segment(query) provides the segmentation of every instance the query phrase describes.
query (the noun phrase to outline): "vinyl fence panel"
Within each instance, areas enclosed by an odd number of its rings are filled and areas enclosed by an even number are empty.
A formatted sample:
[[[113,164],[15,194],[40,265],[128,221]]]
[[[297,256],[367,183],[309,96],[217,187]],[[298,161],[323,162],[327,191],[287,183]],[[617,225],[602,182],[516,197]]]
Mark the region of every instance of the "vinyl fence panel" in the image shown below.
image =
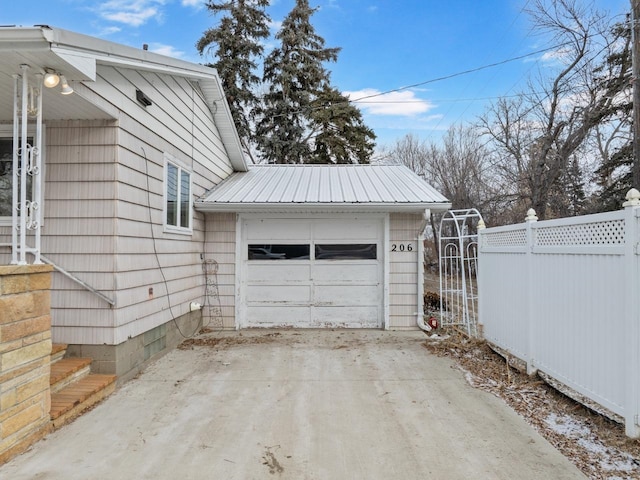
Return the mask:
[[[479,317],[486,339],[508,353],[526,362],[528,372],[540,371],[566,387],[579,400],[585,397],[612,417],[624,421],[628,436],[639,437],[638,416],[640,401],[640,356],[639,261],[640,206],[630,200],[624,210],[602,214],[538,222],[532,211],[525,224],[485,229],[479,232]]]

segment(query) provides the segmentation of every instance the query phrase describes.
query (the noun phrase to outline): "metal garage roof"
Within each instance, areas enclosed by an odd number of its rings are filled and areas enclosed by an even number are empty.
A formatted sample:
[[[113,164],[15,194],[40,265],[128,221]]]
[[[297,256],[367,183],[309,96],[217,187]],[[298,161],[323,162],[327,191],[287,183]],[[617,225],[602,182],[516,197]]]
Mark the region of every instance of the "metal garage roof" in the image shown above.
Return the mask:
[[[447,210],[451,206],[446,198],[407,167],[398,165],[259,165],[250,167],[247,172],[236,172],[195,203],[197,209],[204,212],[309,209],[326,208],[330,210],[353,210],[402,211]]]

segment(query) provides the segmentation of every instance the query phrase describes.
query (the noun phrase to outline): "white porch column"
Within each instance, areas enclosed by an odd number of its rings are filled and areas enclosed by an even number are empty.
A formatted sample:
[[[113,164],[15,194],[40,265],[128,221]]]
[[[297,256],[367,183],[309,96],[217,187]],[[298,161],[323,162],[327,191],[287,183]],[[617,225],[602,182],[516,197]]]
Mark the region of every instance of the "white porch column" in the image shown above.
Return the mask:
[[[41,184],[42,118],[42,74],[35,74],[35,85],[30,85],[28,74],[30,66],[22,64],[20,75],[14,75],[13,153],[12,238],[12,264],[23,265],[27,263],[26,254],[31,252],[35,257],[33,263],[40,264],[40,239],[42,192]],[[35,119],[35,131],[33,135],[33,146],[28,140],[30,118]],[[31,248],[27,246],[27,237],[29,232],[34,233],[34,244]],[[31,180],[31,194],[27,193],[29,180]]]

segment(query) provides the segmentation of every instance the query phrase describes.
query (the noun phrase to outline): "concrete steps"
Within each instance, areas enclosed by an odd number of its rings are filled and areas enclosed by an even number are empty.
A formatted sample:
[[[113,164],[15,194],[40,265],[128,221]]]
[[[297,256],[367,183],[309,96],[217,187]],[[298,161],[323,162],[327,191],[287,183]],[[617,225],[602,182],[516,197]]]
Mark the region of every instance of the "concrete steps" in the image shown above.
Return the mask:
[[[58,428],[77,417],[105,398],[115,390],[116,380],[116,375],[90,374],[90,367],[92,360],[88,358],[65,358],[66,345],[54,344],[52,350],[50,384],[51,392],[51,403],[50,416],[53,427]]]

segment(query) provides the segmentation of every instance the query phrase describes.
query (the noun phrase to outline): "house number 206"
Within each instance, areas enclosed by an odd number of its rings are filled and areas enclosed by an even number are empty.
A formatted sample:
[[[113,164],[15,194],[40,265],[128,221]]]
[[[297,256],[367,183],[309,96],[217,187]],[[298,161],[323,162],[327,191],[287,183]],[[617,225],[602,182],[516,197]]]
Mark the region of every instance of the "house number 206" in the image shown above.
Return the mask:
[[[404,251],[410,252],[413,250],[413,246],[411,243],[407,244],[401,244],[392,244],[391,252],[396,252],[406,252]]]

